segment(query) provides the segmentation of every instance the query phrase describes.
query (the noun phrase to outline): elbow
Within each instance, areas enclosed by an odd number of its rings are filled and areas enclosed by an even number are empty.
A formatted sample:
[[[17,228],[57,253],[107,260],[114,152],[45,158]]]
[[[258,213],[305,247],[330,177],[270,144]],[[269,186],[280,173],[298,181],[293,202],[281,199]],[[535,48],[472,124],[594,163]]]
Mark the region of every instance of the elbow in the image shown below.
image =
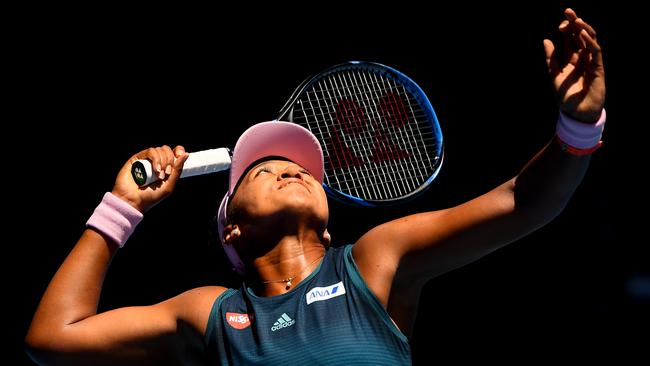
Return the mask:
[[[30,332],[25,338],[24,342],[25,350],[28,356],[36,363],[40,365],[46,364],[47,354],[48,354],[47,349],[46,342],[42,339],[34,335]]]
[[[49,355],[53,353],[52,348],[47,346],[49,343],[47,338],[42,335],[37,333],[30,330],[25,338],[24,342],[25,350],[28,356],[36,363],[40,365],[45,365],[50,363],[46,362],[50,359]]]
[[[533,205],[517,205],[519,206],[515,209],[520,212],[519,217],[523,217],[528,224],[533,229],[537,229],[548,224],[560,215],[566,206],[566,202],[558,203],[542,203],[540,202]]]
[[[567,205],[570,199],[571,193],[561,192],[533,192],[519,189],[512,183],[512,193],[514,200],[514,210],[518,212],[532,224],[538,227],[544,226],[549,223],[561,214]]]
[[[52,365],[57,363],[55,361],[57,353],[57,340],[58,338],[55,332],[50,332],[46,330],[38,330],[31,327],[24,340],[25,351],[34,362],[40,365]]]
[[[535,221],[535,223],[539,228],[548,224],[561,214],[562,210],[563,212],[564,204],[560,207],[545,207],[534,209],[531,215]]]

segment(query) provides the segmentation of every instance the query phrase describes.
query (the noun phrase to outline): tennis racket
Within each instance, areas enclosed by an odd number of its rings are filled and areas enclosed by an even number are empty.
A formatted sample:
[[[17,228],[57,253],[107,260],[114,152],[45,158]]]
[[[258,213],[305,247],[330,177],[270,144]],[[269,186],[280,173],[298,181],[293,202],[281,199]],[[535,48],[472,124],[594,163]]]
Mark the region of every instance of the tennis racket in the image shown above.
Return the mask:
[[[443,162],[443,137],[437,117],[426,95],[416,83],[397,70],[377,63],[352,61],[329,68],[305,80],[293,93],[281,110],[277,119],[299,124],[312,132],[321,143],[325,165],[324,188],[331,197],[343,202],[367,206],[374,206],[397,203],[412,198],[425,191],[437,176]],[[191,153],[184,166],[181,177],[210,173],[226,169],[230,167],[230,151],[226,148]],[[146,185],[157,179],[148,160],[139,160],[132,165],[132,175],[138,185]]]

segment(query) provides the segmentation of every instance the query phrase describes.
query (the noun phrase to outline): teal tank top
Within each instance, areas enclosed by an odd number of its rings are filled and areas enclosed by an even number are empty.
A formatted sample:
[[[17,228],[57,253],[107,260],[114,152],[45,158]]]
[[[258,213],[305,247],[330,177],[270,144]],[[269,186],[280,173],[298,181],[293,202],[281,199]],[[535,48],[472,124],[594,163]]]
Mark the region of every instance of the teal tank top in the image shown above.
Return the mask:
[[[209,353],[224,365],[411,365],[411,353],[407,338],[397,328],[383,307],[362,278],[352,256],[352,244],[343,247],[329,249],[319,267],[290,292],[272,297],[259,297],[244,283],[239,290],[229,289],[216,299],[210,315],[205,335]]]

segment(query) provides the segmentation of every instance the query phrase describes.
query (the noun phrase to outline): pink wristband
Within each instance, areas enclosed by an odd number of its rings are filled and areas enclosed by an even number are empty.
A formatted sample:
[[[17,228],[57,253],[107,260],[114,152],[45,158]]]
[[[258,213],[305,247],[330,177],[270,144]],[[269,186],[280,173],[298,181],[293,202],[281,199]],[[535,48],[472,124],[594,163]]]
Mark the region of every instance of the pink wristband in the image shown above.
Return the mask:
[[[599,119],[596,123],[585,123],[574,119],[561,111],[559,117],[556,127],[556,132],[559,139],[563,142],[571,147],[578,149],[591,149],[597,146],[599,146],[606,119],[606,112],[604,108]]]
[[[130,236],[137,225],[143,219],[143,214],[123,200],[117,197],[108,191],[103,197],[102,201],[96,208],[94,212],[87,222],[86,226],[94,229],[107,236],[111,239],[121,248]]]

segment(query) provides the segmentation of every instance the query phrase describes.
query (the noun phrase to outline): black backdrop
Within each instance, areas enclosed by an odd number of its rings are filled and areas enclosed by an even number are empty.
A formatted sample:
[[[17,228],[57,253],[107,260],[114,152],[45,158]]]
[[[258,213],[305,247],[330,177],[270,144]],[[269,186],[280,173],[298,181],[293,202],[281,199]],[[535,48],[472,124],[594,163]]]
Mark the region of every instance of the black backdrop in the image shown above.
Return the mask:
[[[30,319],[49,280],[82,231],[85,222],[105,191],[110,190],[116,173],[128,156],[151,145],[182,144],[190,151],[233,145],[240,133],[255,122],[272,119],[298,83],[311,74],[346,60],[370,60],[393,66],[418,82],[428,95],[440,119],[446,142],[446,157],[441,173],[428,192],[406,205],[381,209],[352,208],[330,201],[330,229],[336,245],[353,241],[372,226],[407,214],[457,205],[512,177],[552,135],[557,111],[545,68],[542,39],[553,34],[568,2],[546,2],[526,6],[526,10],[504,5],[432,5],[426,10],[413,3],[371,10],[333,4],[298,16],[276,16],[265,9],[222,10],[186,9],[46,9],[25,13],[25,22],[16,28],[16,84],[8,103],[19,112],[8,119],[16,132],[7,134],[13,157],[23,158],[18,180],[6,180],[12,216],[7,229],[20,235],[6,237],[10,255],[4,259],[8,269],[16,257],[20,269],[5,277],[17,308],[10,317],[15,363],[29,363],[20,346]],[[589,173],[563,214],[543,229],[473,264],[430,281],[423,291],[413,343],[415,363],[422,364],[479,357],[484,361],[525,360],[569,354],[578,357],[625,349],[623,356],[648,339],[642,321],[648,310],[649,273],[647,250],[627,202],[642,207],[638,173],[642,167],[634,136],[643,114],[630,88],[637,80],[640,23],[632,21],[624,5],[576,5],[579,14],[596,27],[606,55],[609,121],[603,148],[595,154]],[[209,243],[208,224],[226,187],[226,173],[183,180],[173,195],[150,212],[113,263],[104,288],[100,309],[159,302],[194,286],[214,284],[237,285],[220,248]]]

